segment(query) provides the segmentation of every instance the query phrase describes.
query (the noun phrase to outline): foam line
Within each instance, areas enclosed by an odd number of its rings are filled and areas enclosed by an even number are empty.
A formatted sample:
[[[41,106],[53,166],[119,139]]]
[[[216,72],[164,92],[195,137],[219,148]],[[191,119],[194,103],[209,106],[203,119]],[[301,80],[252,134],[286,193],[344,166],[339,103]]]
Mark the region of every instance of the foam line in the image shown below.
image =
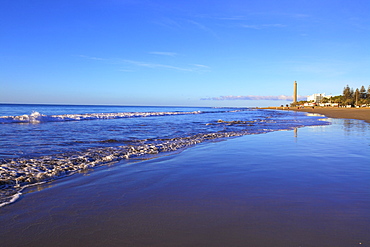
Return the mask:
[[[4,124],[7,123],[34,123],[51,122],[74,121],[88,120],[107,119],[127,118],[138,117],[162,116],[177,115],[200,114],[205,112],[197,111],[191,112],[134,112],[112,113],[100,113],[78,114],[74,114],[52,115],[45,115],[38,112],[34,112],[28,115],[27,114],[18,116],[0,116],[0,123]]]

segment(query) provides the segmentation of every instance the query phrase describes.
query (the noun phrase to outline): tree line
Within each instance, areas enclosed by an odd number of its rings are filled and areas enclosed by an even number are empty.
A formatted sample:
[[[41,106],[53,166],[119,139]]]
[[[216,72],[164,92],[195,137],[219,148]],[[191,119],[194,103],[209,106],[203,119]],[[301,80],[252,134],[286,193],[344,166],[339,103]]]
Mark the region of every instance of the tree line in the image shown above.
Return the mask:
[[[347,85],[343,90],[343,94],[338,96],[334,96],[330,98],[326,98],[322,100],[322,103],[329,103],[327,102],[337,103],[341,105],[353,105],[351,106],[359,105],[370,104],[370,86],[369,84],[367,91],[363,85],[360,89],[356,88],[356,90],[354,90]]]

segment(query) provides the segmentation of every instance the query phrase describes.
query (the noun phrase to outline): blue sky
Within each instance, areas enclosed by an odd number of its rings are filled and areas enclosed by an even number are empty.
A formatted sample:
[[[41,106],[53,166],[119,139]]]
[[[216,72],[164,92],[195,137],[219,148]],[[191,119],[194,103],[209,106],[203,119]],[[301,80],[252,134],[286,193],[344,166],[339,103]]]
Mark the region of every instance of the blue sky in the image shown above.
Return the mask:
[[[316,93],[339,95],[347,84],[354,88],[370,85],[370,0],[296,0],[266,1],[230,0],[226,1],[212,0],[183,1],[163,0],[154,1],[136,0],[108,0],[104,1],[90,0],[56,1],[42,0],[1,0],[0,5],[0,102],[11,103],[104,104],[129,105],[236,106],[272,106],[291,103],[284,98],[292,95],[294,81],[298,81],[298,94],[304,96]]]

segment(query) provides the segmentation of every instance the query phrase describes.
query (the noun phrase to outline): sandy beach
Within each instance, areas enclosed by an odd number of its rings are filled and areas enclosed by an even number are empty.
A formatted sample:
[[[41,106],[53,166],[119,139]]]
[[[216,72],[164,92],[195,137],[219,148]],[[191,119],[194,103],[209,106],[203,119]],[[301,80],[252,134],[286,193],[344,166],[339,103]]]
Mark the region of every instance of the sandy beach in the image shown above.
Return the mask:
[[[309,107],[302,108],[292,107],[270,107],[265,109],[289,110],[304,112],[321,114],[326,116],[330,118],[334,118],[353,119],[363,120],[369,123],[370,123],[370,108],[342,108],[320,107],[313,107],[315,108]]]

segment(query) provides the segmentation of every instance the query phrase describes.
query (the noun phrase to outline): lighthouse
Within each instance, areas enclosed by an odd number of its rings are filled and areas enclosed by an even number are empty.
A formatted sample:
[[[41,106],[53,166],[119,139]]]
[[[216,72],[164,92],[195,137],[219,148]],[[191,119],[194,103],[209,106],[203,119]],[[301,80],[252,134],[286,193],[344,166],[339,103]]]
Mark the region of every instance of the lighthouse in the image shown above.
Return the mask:
[[[297,103],[297,83],[295,80],[294,84],[293,93],[293,103]]]

